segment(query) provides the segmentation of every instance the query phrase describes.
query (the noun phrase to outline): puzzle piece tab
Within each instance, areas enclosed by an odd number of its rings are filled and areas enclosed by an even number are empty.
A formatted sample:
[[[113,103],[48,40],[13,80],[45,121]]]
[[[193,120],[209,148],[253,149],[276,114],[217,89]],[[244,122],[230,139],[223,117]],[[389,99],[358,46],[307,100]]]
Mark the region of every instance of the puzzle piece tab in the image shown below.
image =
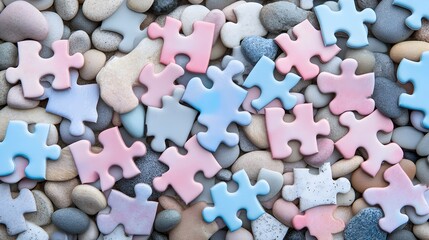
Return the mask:
[[[342,71],[340,75],[336,75],[326,72],[321,72],[317,79],[317,86],[322,93],[335,93],[336,95],[329,105],[329,109],[333,114],[338,115],[347,111],[356,111],[362,115],[368,115],[375,109],[375,102],[371,97],[374,90],[375,80],[374,73],[369,73],[360,75],[356,75],[355,73],[359,63],[353,59],[345,59],[340,66]]]
[[[99,214],[96,219],[99,230],[104,234],[109,234],[120,224],[124,225],[125,233],[132,235],[149,235],[151,234],[158,204],[158,202],[148,201],[148,199],[152,193],[152,189],[148,184],[140,183],[134,186],[136,198],[132,198],[116,190],[112,190],[108,198],[108,205],[110,206],[111,210],[109,214]]]
[[[115,184],[115,179],[109,172],[110,167],[117,166],[122,169],[122,174],[124,178],[130,178],[135,176],[140,173],[140,172],[133,160],[134,157],[139,157],[146,154],[146,148],[144,144],[140,142],[134,142],[129,149],[124,143],[120,134],[118,127],[114,127],[103,131],[99,135],[98,139],[104,148],[101,152],[96,154],[91,151],[91,143],[86,140],[81,140],[70,145],[69,146],[77,168],[81,182],[84,183],[91,183],[100,180],[101,189],[104,191],[110,189]]]
[[[191,59],[186,66],[187,70],[198,73],[205,73],[209,64],[215,27],[213,23],[198,21],[194,22],[193,26],[194,32],[188,36],[184,36],[179,33],[181,28],[182,24],[179,20],[167,16],[166,18],[164,27],[162,27],[157,23],[150,24],[148,28],[148,36],[152,39],[163,38],[164,42],[162,48],[160,62],[166,65],[170,63],[175,63],[175,56],[179,54],[186,54]]]
[[[412,12],[411,16],[407,17],[405,21],[406,24],[410,29],[415,30],[419,30],[422,26],[422,19],[424,19],[429,20],[429,5],[427,0],[393,0],[393,4],[401,7],[407,9]]]
[[[384,175],[384,179],[389,182],[389,186],[381,188],[370,188],[364,191],[363,196],[367,203],[373,205],[379,204],[383,210],[384,214],[384,217],[380,219],[379,224],[382,229],[387,232],[390,233],[400,226],[408,221],[408,215],[401,213],[401,209],[405,206],[412,206],[418,215],[425,215],[429,213],[429,206],[424,196],[424,192],[428,190],[428,187],[422,184],[414,185],[398,163],[385,171]]]
[[[171,147],[164,151],[160,157],[159,160],[169,166],[169,170],[153,180],[154,188],[158,191],[165,191],[170,184],[171,186],[184,201],[187,204],[197,197],[203,190],[203,186],[194,180],[194,175],[201,170],[206,178],[214,177],[218,171],[222,168],[211,153],[202,148],[198,143],[196,136],[192,136],[186,143],[184,148],[188,151],[186,155],[181,155],[176,147]]]
[[[340,11],[332,11],[328,6],[323,4],[316,7],[314,9],[316,15],[320,25],[321,31],[325,46],[328,46],[336,43],[337,39],[334,33],[340,32],[344,32],[348,34],[347,46],[353,48],[360,48],[368,45],[369,44],[367,36],[368,34],[368,29],[364,23],[375,23],[376,17],[374,10],[367,8],[360,12],[356,11],[355,0],[338,0]]]
[[[217,184],[210,189],[212,198],[214,203],[214,207],[207,207],[202,211],[203,219],[207,222],[213,222],[218,217],[222,218],[222,219],[231,232],[239,229],[242,225],[242,221],[237,217],[237,212],[242,209],[246,210],[248,220],[255,220],[265,212],[263,208],[258,200],[257,195],[265,195],[269,193],[270,187],[268,183],[264,180],[259,180],[256,184],[252,186],[246,173],[243,169],[233,174],[232,178],[238,185],[238,190],[232,193],[228,192],[226,182],[221,182]]]

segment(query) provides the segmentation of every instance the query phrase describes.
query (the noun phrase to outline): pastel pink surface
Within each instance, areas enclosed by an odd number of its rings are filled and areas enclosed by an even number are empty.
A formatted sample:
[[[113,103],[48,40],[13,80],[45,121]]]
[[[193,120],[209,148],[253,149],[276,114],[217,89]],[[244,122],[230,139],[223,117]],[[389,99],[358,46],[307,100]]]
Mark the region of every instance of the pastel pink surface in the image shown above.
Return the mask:
[[[98,138],[104,149],[99,153],[93,153],[91,150],[91,143],[86,140],[81,140],[70,145],[69,146],[75,162],[82,183],[91,183],[100,179],[100,184],[103,191],[110,189],[115,184],[115,178],[109,173],[109,169],[113,166],[117,166],[122,168],[122,174],[124,178],[130,178],[135,176],[140,173],[140,171],[135,164],[133,158],[145,155],[146,153],[146,146],[141,142],[134,142],[129,149],[124,143],[120,134],[118,127],[113,127],[100,133]]]
[[[338,233],[344,230],[345,226],[344,222],[342,220],[336,219],[332,216],[334,212],[338,205],[322,205],[306,210],[304,215],[296,215],[293,219],[293,225],[295,229],[299,230],[305,227],[307,227],[310,234],[318,239],[328,240],[333,238],[332,234]]]
[[[319,90],[323,93],[336,93],[335,98],[330,102],[329,107],[331,112],[336,115],[340,114],[347,111],[356,111],[362,115],[368,115],[375,109],[375,102],[371,97],[374,90],[375,80],[374,73],[369,73],[361,75],[356,75],[355,73],[359,63],[353,59],[346,59],[340,65],[342,72],[340,76],[325,72],[320,73],[317,79],[317,83]]]
[[[379,224],[382,229],[390,233],[400,226],[408,221],[408,216],[402,213],[401,210],[404,206],[412,206],[418,215],[425,215],[429,213],[429,207],[423,193],[429,189],[424,184],[414,185],[400,166],[399,163],[385,170],[384,179],[389,182],[389,186],[382,188],[370,188],[364,191],[363,196],[367,203],[373,205],[379,204],[383,210],[385,216],[379,220]]]
[[[327,62],[333,58],[341,49],[336,44],[326,47],[324,44],[321,33],[313,27],[309,21],[305,20],[293,28],[293,34],[296,36],[297,40],[292,40],[288,34],[284,33],[275,38],[275,41],[286,54],[286,57],[278,58],[276,62],[276,69],[283,74],[290,72],[291,68],[295,67],[303,79],[306,80],[312,79],[318,75],[320,70],[318,66],[310,61],[311,57],[318,56],[323,62]]]
[[[187,70],[198,73],[205,73],[209,64],[215,27],[213,23],[198,21],[194,22],[193,27],[194,31],[191,35],[185,36],[179,34],[182,24],[179,20],[170,17],[166,17],[165,23],[164,27],[160,27],[157,22],[150,24],[148,28],[148,36],[152,39],[163,38],[164,42],[161,52],[160,62],[166,65],[170,63],[175,63],[175,56],[179,54],[186,54],[190,59],[186,67]]]
[[[282,121],[286,111],[282,108],[266,108],[265,111],[266,125],[269,142],[273,158],[280,159],[286,158],[292,153],[292,149],[288,144],[289,141],[294,140],[301,142],[300,151],[303,155],[310,155],[318,152],[317,141],[317,135],[328,135],[330,132],[330,127],[328,121],[325,119],[319,121],[315,124],[313,117],[313,108],[311,103],[304,104],[300,104],[295,106],[292,111],[295,116],[295,120],[290,123]]]
[[[169,64],[159,73],[154,73],[154,65],[150,63],[145,65],[140,74],[139,79],[140,83],[141,83],[147,87],[147,92],[142,95],[141,100],[144,105],[160,108],[162,107],[162,97],[166,95],[168,96],[172,95],[175,87],[174,81],[179,77],[184,74],[184,70],[178,65],[174,63]]]
[[[0,181],[11,184],[19,182],[22,179],[26,177],[25,170],[25,169],[28,165],[28,160],[22,157],[15,157],[13,160],[15,167],[14,171],[11,175],[5,176],[0,177]]]
[[[44,88],[40,83],[40,78],[46,75],[53,75],[54,79],[52,83],[52,88],[59,90],[67,89],[71,86],[70,77],[70,68],[81,68],[84,63],[84,59],[82,53],[76,53],[71,56],[69,54],[69,44],[68,40],[59,40],[52,43],[52,49],[54,53],[53,57],[46,59],[39,56],[39,53],[42,47],[39,42],[30,40],[18,42],[19,63],[16,68],[11,67],[6,70],[6,78],[9,83],[14,84],[21,80],[24,96],[28,98],[33,98],[42,96],[44,92]]]
[[[341,124],[349,128],[348,133],[336,142],[335,145],[338,151],[347,159],[352,158],[355,154],[356,150],[360,147],[364,148],[368,155],[368,159],[361,164],[361,168],[371,176],[375,176],[380,168],[382,162],[385,161],[391,164],[397,164],[403,157],[403,152],[399,145],[395,143],[391,143],[384,145],[381,143],[377,137],[377,132],[382,131],[388,133],[393,130],[393,122],[388,118],[384,116],[376,109],[374,112],[360,120],[357,120],[352,112],[347,112],[341,115],[339,119]]]
[[[160,157],[159,160],[169,166],[169,170],[160,177],[155,178],[153,181],[154,188],[158,191],[165,191],[170,184],[176,192],[184,201],[187,204],[197,197],[203,190],[203,186],[194,180],[194,175],[201,170],[206,178],[211,178],[221,169],[222,169],[214,157],[212,153],[206,150],[200,146],[195,135],[186,142],[184,147],[187,151],[187,155],[181,155],[176,147],[171,147],[165,150]]]

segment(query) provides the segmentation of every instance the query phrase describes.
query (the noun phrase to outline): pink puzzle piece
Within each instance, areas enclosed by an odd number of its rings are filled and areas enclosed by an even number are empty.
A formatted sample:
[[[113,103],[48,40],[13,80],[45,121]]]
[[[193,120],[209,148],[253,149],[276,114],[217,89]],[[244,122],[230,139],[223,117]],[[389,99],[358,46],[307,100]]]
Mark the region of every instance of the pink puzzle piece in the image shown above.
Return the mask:
[[[375,102],[371,97],[373,93],[375,82],[374,73],[369,73],[361,75],[356,75],[355,73],[359,63],[353,59],[346,59],[341,63],[342,75],[336,75],[325,72],[320,73],[317,79],[318,87],[322,93],[335,93],[336,95],[329,105],[330,110],[333,114],[338,115],[347,111],[356,111],[362,115],[368,115],[375,109]]]
[[[193,26],[194,32],[188,36],[184,36],[179,33],[181,28],[182,24],[179,20],[170,17],[166,17],[164,28],[157,23],[153,23],[148,26],[148,36],[152,39],[163,38],[164,42],[161,53],[160,62],[166,65],[170,63],[175,63],[175,56],[179,54],[186,54],[191,59],[186,66],[186,69],[192,72],[199,73],[205,73],[209,64],[215,27],[213,23],[198,21],[194,22]]]
[[[68,40],[59,40],[52,43],[52,49],[54,53],[53,57],[46,59],[40,57],[39,53],[42,47],[39,42],[30,40],[23,41],[18,42],[19,62],[17,68],[11,67],[6,70],[6,78],[9,83],[14,84],[21,80],[24,96],[28,98],[34,98],[42,96],[44,92],[44,88],[40,83],[40,78],[46,75],[53,75],[54,79],[52,83],[52,88],[59,90],[68,89],[71,85],[69,68],[81,68],[84,63],[84,59],[82,53],[76,53],[71,56],[69,54],[69,44]]]
[[[293,28],[293,32],[297,39],[298,40],[293,41],[288,34],[284,33],[275,38],[275,41],[286,54],[286,57],[279,58],[276,62],[276,69],[283,74],[287,74],[291,69],[294,66],[304,80],[308,80],[317,76],[320,70],[318,66],[310,61],[311,57],[318,56],[323,62],[327,62],[333,58],[341,49],[336,44],[326,47],[324,44],[321,33],[313,27],[309,21],[305,20]]]
[[[292,122],[284,122],[283,119],[286,111],[282,108],[266,108],[265,111],[266,125],[269,142],[273,158],[282,159],[291,155],[292,151],[291,147],[288,144],[289,141],[294,140],[301,142],[300,151],[303,155],[310,155],[318,152],[317,141],[317,135],[328,135],[330,132],[330,127],[328,122],[325,118],[316,123],[314,122],[313,113],[313,108],[311,103],[299,104],[292,109],[296,119]]]
[[[148,106],[160,108],[162,107],[162,97],[168,95],[172,95],[174,91],[175,86],[174,82],[176,79],[184,74],[184,70],[178,65],[174,63],[171,63],[166,66],[164,70],[159,73],[154,73],[154,65],[149,62],[142,70],[139,77],[139,82],[147,87],[147,92],[142,95],[141,99],[142,103]]]
[[[384,177],[385,180],[390,183],[389,186],[382,188],[370,188],[364,191],[363,196],[367,203],[373,205],[379,204],[383,210],[385,216],[379,220],[379,224],[382,229],[389,233],[408,221],[408,216],[402,213],[401,210],[404,206],[412,206],[418,215],[425,215],[429,213],[429,206],[424,196],[424,192],[428,190],[428,187],[422,184],[413,186],[413,184],[399,164],[397,164],[385,170]]]
[[[158,191],[165,191],[170,184],[171,186],[184,201],[187,204],[197,197],[203,190],[203,186],[194,180],[194,175],[201,170],[206,178],[211,178],[222,168],[211,153],[200,146],[195,135],[186,142],[184,147],[187,151],[187,155],[181,155],[176,147],[171,147],[165,150],[160,157],[159,160],[169,166],[169,170],[160,177],[155,178],[153,181],[154,188]]]
[[[332,234],[338,233],[344,230],[345,224],[342,220],[336,219],[332,216],[334,212],[338,205],[323,205],[312,208],[306,210],[304,215],[297,215],[293,218],[292,222],[295,229],[300,230],[307,227],[310,234],[318,239],[328,240],[333,238]]]
[[[403,152],[399,145],[395,143],[390,143],[386,145],[382,144],[377,137],[377,132],[382,131],[388,133],[392,131],[394,126],[392,121],[384,116],[376,109],[374,112],[362,119],[357,120],[352,112],[347,112],[341,115],[339,119],[341,124],[349,128],[348,133],[336,142],[335,145],[338,151],[346,158],[352,158],[355,154],[356,150],[360,147],[364,148],[367,151],[368,159],[361,164],[361,168],[371,176],[375,176],[379,170],[382,162],[385,161],[391,164],[397,164],[403,157]]]
[[[101,152],[96,154],[91,151],[91,143],[86,140],[81,140],[70,145],[69,146],[77,168],[82,183],[91,183],[100,179],[100,184],[103,191],[110,189],[115,184],[115,178],[109,173],[109,169],[113,166],[117,166],[122,168],[122,174],[124,178],[130,178],[135,176],[140,173],[140,171],[135,164],[133,158],[136,157],[146,155],[146,148],[144,144],[140,142],[134,142],[129,149],[124,143],[117,126],[100,132],[98,139],[104,148]]]

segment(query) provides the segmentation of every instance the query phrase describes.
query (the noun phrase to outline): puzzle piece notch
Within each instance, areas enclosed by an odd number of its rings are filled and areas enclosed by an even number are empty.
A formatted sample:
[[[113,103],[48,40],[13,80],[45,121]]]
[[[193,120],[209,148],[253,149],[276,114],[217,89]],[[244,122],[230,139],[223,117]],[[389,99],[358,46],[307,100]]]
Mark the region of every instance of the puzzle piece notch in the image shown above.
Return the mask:
[[[338,140],[335,144],[336,149],[347,159],[352,158],[355,154],[356,150],[360,147],[365,148],[369,158],[360,165],[363,170],[371,176],[375,176],[379,170],[382,162],[385,161],[391,164],[397,164],[403,157],[403,152],[399,145],[395,143],[390,143],[385,145],[380,142],[377,136],[377,132],[382,131],[388,133],[392,131],[394,126],[392,121],[384,116],[376,109],[373,113],[359,120],[357,120],[352,112],[347,112],[342,114],[339,119],[341,125],[348,127],[349,129],[348,133]]]
[[[276,67],[279,72],[283,74],[287,74],[291,71],[292,67],[296,68],[300,75],[304,80],[308,80],[317,76],[320,70],[318,66],[310,61],[312,57],[317,56],[324,62],[327,62],[337,55],[341,50],[337,45],[325,46],[320,31],[316,30],[308,20],[305,20],[294,27],[292,31],[297,38],[297,40],[291,40],[290,36],[285,33],[281,34],[274,39],[282,50],[286,53],[286,57],[281,57],[276,60]]]
[[[108,198],[108,205],[112,208],[109,214],[99,214],[97,217],[97,224],[100,231],[104,234],[109,234],[120,224],[124,225],[125,233],[132,235],[149,235],[151,234],[158,204],[158,202],[148,201],[148,199],[152,193],[152,188],[148,185],[143,183],[139,183],[134,186],[136,198],[132,198],[116,190],[112,190]]]
[[[368,45],[369,44],[367,36],[368,34],[368,29],[364,23],[375,23],[376,17],[374,10],[367,8],[360,12],[356,10],[355,1],[353,0],[339,0],[338,2],[340,7],[340,11],[333,11],[326,5],[322,4],[314,8],[315,13],[319,22],[323,39],[325,46],[329,46],[335,44],[337,41],[336,32],[343,32],[348,34],[347,46],[351,48],[360,48]]]
[[[59,40],[52,43],[52,48],[54,55],[50,58],[46,59],[39,56],[42,46],[39,42],[30,40],[18,42],[18,47],[19,63],[17,67],[11,67],[6,70],[6,78],[9,83],[14,84],[21,80],[24,96],[27,98],[34,98],[42,96],[44,92],[44,88],[40,83],[40,78],[46,75],[53,75],[54,79],[52,83],[52,88],[59,90],[67,89],[71,86],[69,68],[81,68],[84,63],[84,59],[82,53],[76,53],[70,56],[69,53],[69,44],[68,40]]]
[[[349,111],[356,111],[363,116],[372,113],[375,107],[375,102],[371,97],[374,91],[375,81],[374,73],[369,73],[361,75],[356,75],[356,70],[358,66],[358,62],[353,59],[345,59],[340,66],[342,71],[340,75],[336,75],[326,72],[320,73],[317,79],[317,83],[319,90],[323,93],[336,93],[334,99],[330,102],[329,107],[330,111],[335,115],[339,115],[344,112]]]
[[[256,86],[261,90],[261,94],[258,99],[252,100],[252,105],[255,109],[259,111],[271,102],[276,99],[280,100],[282,104],[284,109],[288,110],[293,108],[297,103],[297,97],[291,94],[290,91],[298,82],[301,78],[293,73],[288,73],[282,81],[278,81],[274,76],[275,63],[269,58],[263,55],[247,77],[243,85],[244,87],[249,88]]]
[[[238,185],[238,190],[232,193],[228,192],[226,182],[221,182],[212,187],[210,190],[214,205],[213,207],[206,207],[202,213],[204,220],[209,223],[214,221],[218,217],[222,218],[222,219],[231,232],[239,229],[242,225],[242,221],[237,216],[237,212],[242,209],[245,209],[249,220],[255,220],[265,212],[257,197],[259,195],[265,195],[269,193],[270,187],[268,183],[264,180],[259,180],[256,184],[252,186],[246,173],[243,169],[233,174],[232,178]]]
[[[396,5],[401,7],[407,9],[413,13],[410,16],[406,18],[405,22],[407,26],[411,29],[416,31],[420,29],[422,26],[422,19],[424,19],[429,20],[429,5],[427,1],[425,0],[394,0],[392,5]]]
[[[428,190],[428,187],[422,184],[414,185],[403,170],[399,164],[395,164],[395,165],[387,169],[384,174],[384,179],[389,182],[389,186],[381,188],[370,188],[364,191],[363,196],[366,202],[371,205],[379,204],[383,210],[385,216],[379,220],[379,226],[386,232],[390,233],[400,226],[408,221],[408,215],[401,213],[401,209],[405,206],[413,206],[418,215],[425,215],[429,213],[429,206],[423,194]],[[393,202],[392,199],[396,199]]]
[[[130,178],[135,176],[140,173],[140,171],[134,162],[133,158],[142,156],[146,154],[146,146],[141,142],[134,142],[130,148],[127,147],[121,137],[118,127],[114,127],[105,130],[99,134],[98,139],[104,148],[101,152],[96,154],[91,151],[91,143],[86,140],[81,140],[70,145],[69,147],[75,162],[82,183],[91,183],[97,181],[99,178],[102,191],[110,189],[115,184],[115,178],[109,173],[109,169],[113,166],[119,166],[122,170],[122,174],[124,178]]]
[[[175,63],[175,56],[179,54],[186,54],[191,59],[186,66],[186,70],[198,73],[205,73],[209,63],[211,52],[215,25],[212,23],[201,21],[197,21],[193,23],[193,33],[187,36],[184,36],[179,33],[181,28],[182,24],[179,20],[167,16],[166,18],[164,27],[162,27],[157,23],[150,24],[148,28],[148,34],[151,39],[163,38],[164,42],[162,48],[160,59],[160,62],[166,65],[170,63]]]

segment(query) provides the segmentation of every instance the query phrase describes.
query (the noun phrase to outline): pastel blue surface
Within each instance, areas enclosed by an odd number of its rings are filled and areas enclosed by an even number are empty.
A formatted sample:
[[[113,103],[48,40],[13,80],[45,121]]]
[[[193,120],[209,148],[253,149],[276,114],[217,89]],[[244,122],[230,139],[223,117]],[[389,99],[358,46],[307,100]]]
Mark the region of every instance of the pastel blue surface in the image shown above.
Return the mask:
[[[301,78],[297,75],[293,73],[288,73],[282,81],[277,81],[274,76],[275,63],[269,58],[263,55],[257,63],[246,79],[243,85],[248,88],[256,86],[261,90],[261,94],[258,99],[252,100],[251,104],[258,111],[264,107],[275,99],[279,99],[283,105],[284,109],[289,110],[295,106],[297,102],[297,97],[291,94],[290,95],[290,90],[298,83]]]
[[[27,123],[22,121],[10,121],[7,128],[5,138],[0,144],[0,176],[6,176],[12,174],[15,169],[13,158],[20,156],[28,159],[29,163],[25,170],[26,176],[31,179],[44,180],[46,175],[46,159],[55,160],[59,159],[61,148],[57,145],[46,146],[46,141],[48,137],[50,125],[39,123],[35,125],[34,132],[29,132]]]
[[[222,219],[231,232],[239,229],[242,225],[242,221],[237,216],[237,212],[242,209],[246,210],[248,220],[255,220],[263,214],[266,213],[257,198],[257,195],[265,195],[269,193],[270,187],[268,183],[264,180],[259,180],[256,184],[252,186],[246,173],[245,170],[240,170],[233,175],[232,178],[238,185],[238,190],[232,193],[228,192],[226,182],[221,182],[217,184],[210,189],[214,205],[213,207],[206,207],[202,212],[203,219],[207,222],[213,222],[218,217],[222,218]]]
[[[422,24],[422,19],[425,18],[429,21],[429,1],[427,0],[393,0],[393,4],[407,9],[411,11],[412,13],[406,20],[405,22],[408,27],[413,30],[418,30],[421,28]]]
[[[138,106],[131,111],[120,115],[120,118],[123,126],[130,135],[135,138],[142,138],[144,135],[145,110],[142,104],[139,104]]]
[[[417,110],[424,113],[424,117],[422,120],[422,126],[429,129],[429,86],[428,75],[429,77],[429,52],[424,52],[421,57],[420,62],[416,62],[405,59],[401,61],[398,67],[397,74],[398,80],[403,83],[411,82],[414,87],[414,91],[412,95],[406,94],[404,93],[400,95],[399,100],[399,106],[402,107],[413,110]]]
[[[337,41],[335,34],[337,32],[344,32],[348,34],[347,46],[353,48],[360,48],[368,45],[369,43],[367,38],[368,30],[364,23],[374,23],[376,20],[376,15],[373,9],[367,8],[360,12],[357,11],[354,0],[339,0],[338,2],[340,6],[340,11],[333,11],[326,5],[322,4],[314,8],[316,15],[320,25],[321,32],[325,46],[334,45]]]

